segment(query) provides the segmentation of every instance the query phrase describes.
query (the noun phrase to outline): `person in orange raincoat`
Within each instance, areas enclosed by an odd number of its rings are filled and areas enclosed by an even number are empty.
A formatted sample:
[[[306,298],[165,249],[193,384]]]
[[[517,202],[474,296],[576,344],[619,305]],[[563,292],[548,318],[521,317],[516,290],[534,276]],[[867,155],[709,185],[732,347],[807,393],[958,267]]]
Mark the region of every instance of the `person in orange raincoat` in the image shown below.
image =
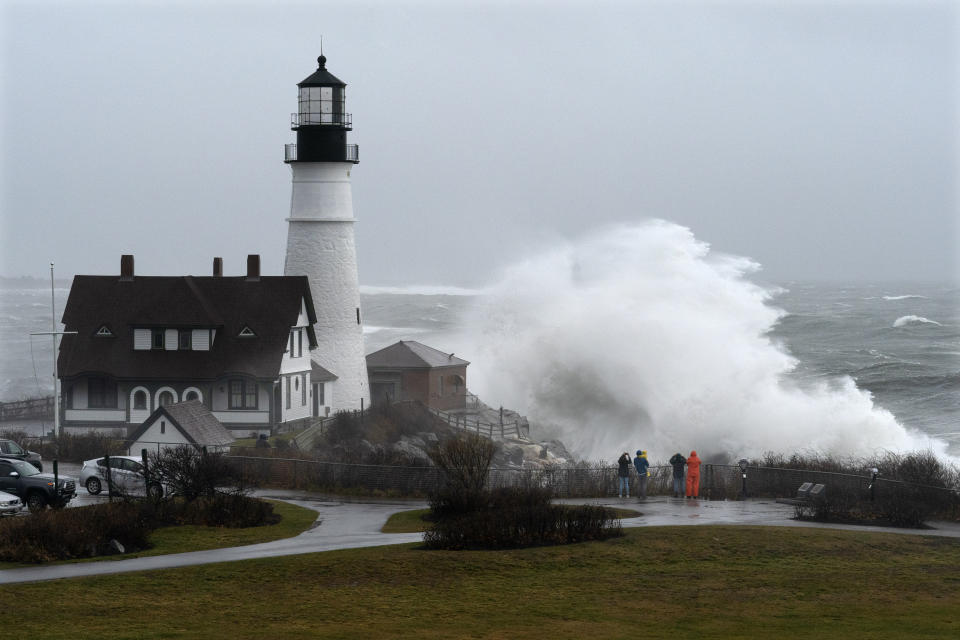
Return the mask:
[[[701,461],[694,449],[687,459],[686,498],[697,498],[699,491],[700,469]]]

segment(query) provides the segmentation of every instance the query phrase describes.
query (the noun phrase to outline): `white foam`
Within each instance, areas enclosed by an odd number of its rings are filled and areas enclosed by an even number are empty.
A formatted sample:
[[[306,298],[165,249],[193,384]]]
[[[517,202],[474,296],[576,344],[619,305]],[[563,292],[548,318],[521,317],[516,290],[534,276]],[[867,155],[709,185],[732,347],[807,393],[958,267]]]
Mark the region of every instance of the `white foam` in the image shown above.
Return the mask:
[[[903,428],[890,412],[875,406],[869,393],[858,388],[850,377],[826,379],[812,390],[796,388],[787,375],[798,362],[767,334],[785,313],[769,304],[772,293],[747,279],[759,266],[747,258],[717,254],[685,228],[660,219],[609,229],[529,258],[509,268],[500,282],[473,309],[457,352],[471,354],[470,387],[489,403],[512,407],[528,415],[535,424],[550,426],[581,457],[606,460],[623,450],[649,449],[656,459],[695,449],[701,454],[756,455],[768,451],[816,451],[846,455],[888,450],[933,449],[942,454],[946,443]]]
[[[401,327],[393,327],[369,325],[363,325],[363,334],[372,334],[384,331],[389,331],[404,332],[414,334],[419,333],[423,333],[425,330],[421,328]]]
[[[475,289],[452,286],[434,285],[384,286],[360,285],[360,293],[368,295],[387,294],[410,295],[437,295],[460,296],[473,296],[482,295],[485,291],[482,289]]]
[[[889,296],[881,297],[885,300],[890,301],[894,301],[912,299],[926,299],[927,297],[922,295],[910,294],[905,295]]]
[[[936,321],[923,317],[915,315],[908,315],[897,318],[893,324],[894,329],[911,324],[929,324],[938,326],[942,326],[942,324]]]

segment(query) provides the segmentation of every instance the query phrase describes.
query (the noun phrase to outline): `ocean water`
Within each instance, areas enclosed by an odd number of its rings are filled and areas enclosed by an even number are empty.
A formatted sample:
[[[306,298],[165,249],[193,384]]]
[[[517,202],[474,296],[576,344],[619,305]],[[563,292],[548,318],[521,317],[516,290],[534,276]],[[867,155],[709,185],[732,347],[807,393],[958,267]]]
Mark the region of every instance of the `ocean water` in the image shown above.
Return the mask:
[[[513,408],[530,417],[535,437],[558,437],[581,457],[612,460],[622,450],[648,449],[656,459],[693,448],[708,456],[754,455],[767,451],[802,451],[860,455],[886,450],[932,449],[947,457],[960,457],[960,289],[951,285],[887,283],[862,284],[766,283],[758,266],[746,258],[718,254],[684,228],[661,221],[605,230],[528,259],[502,271],[482,291],[439,287],[361,288],[367,353],[404,339],[417,340],[468,360],[468,387],[491,405]],[[0,400],[51,393],[51,338],[29,336],[29,332],[50,330],[50,289],[9,284],[0,293]],[[56,289],[59,315],[69,289]]]

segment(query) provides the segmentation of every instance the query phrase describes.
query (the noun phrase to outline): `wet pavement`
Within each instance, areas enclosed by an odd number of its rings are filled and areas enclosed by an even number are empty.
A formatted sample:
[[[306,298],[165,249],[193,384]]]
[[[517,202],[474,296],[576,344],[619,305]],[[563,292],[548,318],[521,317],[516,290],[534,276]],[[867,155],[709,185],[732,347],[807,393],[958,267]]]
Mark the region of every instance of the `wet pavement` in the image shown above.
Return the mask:
[[[735,525],[782,526],[812,528],[827,528],[845,530],[950,537],[960,538],[960,523],[930,522],[930,529],[914,529],[799,521],[794,519],[794,506],[778,503],[771,499],[753,499],[741,501],[713,501],[656,496],[643,500],[637,498],[577,499],[565,499],[557,502],[572,504],[593,504],[618,508],[633,509],[642,513],[641,517],[622,519],[623,527],[706,525]]]
[[[379,531],[391,514],[401,511],[427,507],[423,501],[350,501],[340,498],[283,490],[256,491],[257,496],[282,500],[314,510],[319,514],[312,528],[292,538],[247,546],[149,557],[0,570],[0,584],[40,581],[65,578],[150,570],[259,558],[284,556],[333,550],[417,542],[422,539],[421,534],[384,534]],[[931,523],[934,528],[921,530],[849,525],[827,525],[793,520],[794,508],[771,500],[723,501],[688,500],[657,496],[644,501],[635,498],[575,499],[558,501],[569,504],[593,504],[637,510],[644,515],[621,520],[624,527],[713,525],[747,525],[825,528],[960,538],[960,523]],[[70,504],[77,506],[105,500],[105,496],[91,496],[80,487],[77,499]]]

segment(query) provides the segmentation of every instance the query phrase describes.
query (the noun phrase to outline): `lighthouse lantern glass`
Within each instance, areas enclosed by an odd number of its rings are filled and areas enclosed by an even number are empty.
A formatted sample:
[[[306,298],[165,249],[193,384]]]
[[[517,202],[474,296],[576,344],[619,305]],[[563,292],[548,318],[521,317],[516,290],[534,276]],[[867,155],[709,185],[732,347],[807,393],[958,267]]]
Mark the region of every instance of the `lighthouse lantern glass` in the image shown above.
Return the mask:
[[[322,87],[301,87],[299,97],[299,107],[300,123],[305,125],[318,124],[342,124],[342,115],[344,111],[344,91],[342,87]]]

